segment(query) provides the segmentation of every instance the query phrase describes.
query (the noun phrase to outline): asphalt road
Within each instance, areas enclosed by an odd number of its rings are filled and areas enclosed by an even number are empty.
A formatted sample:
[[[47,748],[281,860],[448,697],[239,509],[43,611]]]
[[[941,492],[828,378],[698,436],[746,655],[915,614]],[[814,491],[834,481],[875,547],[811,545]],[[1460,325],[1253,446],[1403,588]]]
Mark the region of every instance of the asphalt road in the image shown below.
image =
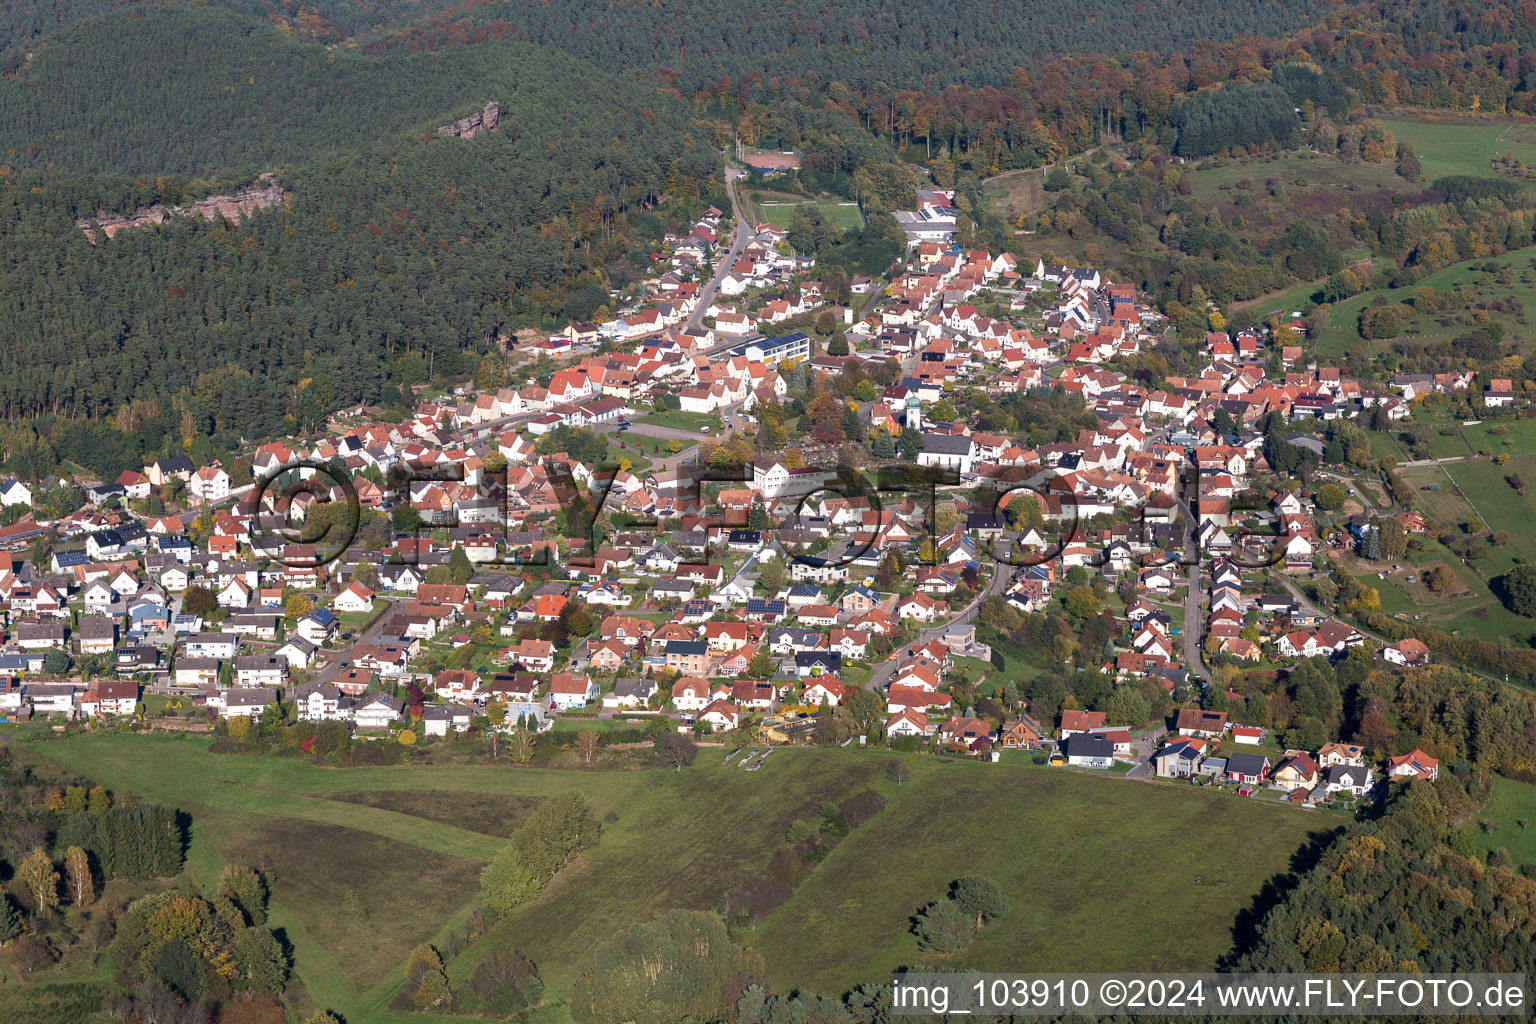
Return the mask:
[[[916,638],[910,642],[910,646],[919,646],[941,638],[951,626],[962,625],[972,620],[980,606],[987,598],[1003,592],[1012,576],[1011,567],[995,561],[992,575],[986,587],[958,614],[942,625],[927,627],[919,630]],[[887,683],[896,670],[901,659],[897,657],[884,660],[874,666],[864,686],[877,692],[883,692]]]
[[[733,236],[730,248],[717,262],[713,276],[700,290],[697,303],[693,312],[683,326],[685,330],[693,330],[699,326],[721,282],[735,264],[745,247],[749,234],[748,227],[744,222],[730,166],[725,165],[725,182],[734,221]]]
[[[1196,519],[1188,503],[1181,496],[1179,502],[1186,529],[1184,558],[1187,562],[1187,588],[1182,636],[1184,658],[1187,670],[1206,683],[1210,682],[1211,676],[1203,661],[1202,645],[1205,623],[1200,567],[1201,554],[1196,541]]]
[[[319,686],[330,685],[343,670],[343,661],[350,668],[356,646],[360,644],[370,644],[377,640],[391,614],[390,609],[386,609],[362,634],[354,638],[352,643],[328,652],[329,660],[324,668],[311,677],[310,685]],[[376,595],[374,600],[389,605],[391,601]]]

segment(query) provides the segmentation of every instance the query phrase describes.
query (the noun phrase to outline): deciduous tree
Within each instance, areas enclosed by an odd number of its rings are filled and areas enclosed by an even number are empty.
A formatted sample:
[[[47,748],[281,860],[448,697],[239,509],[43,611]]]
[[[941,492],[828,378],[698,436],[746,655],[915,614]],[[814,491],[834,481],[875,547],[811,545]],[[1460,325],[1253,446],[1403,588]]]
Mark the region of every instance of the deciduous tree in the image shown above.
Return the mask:
[[[44,912],[57,907],[60,901],[58,891],[60,876],[44,849],[37,846],[17,869],[17,877],[30,896],[33,909],[38,912]]]

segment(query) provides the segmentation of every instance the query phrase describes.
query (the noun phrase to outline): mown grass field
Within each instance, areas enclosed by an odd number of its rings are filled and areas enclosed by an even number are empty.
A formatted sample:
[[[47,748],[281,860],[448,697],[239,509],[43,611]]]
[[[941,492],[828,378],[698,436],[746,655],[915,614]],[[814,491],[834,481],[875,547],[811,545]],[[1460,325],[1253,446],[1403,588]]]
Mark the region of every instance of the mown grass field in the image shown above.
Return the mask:
[[[704,414],[679,410],[652,411],[635,419],[636,431],[641,434],[645,425],[697,432],[704,426],[710,426],[712,430],[719,430],[722,422],[719,414]]]
[[[410,948],[463,923],[476,903],[478,869],[502,841],[490,832],[549,794],[575,785],[601,815],[615,811],[600,844],[563,871],[542,895],[505,917],[449,965],[455,984],[465,981],[488,952],[508,943],[538,963],[550,1000],[539,1021],[567,1020],[563,1004],[596,943],[669,907],[714,909],[733,887],[762,873],[793,820],[816,818],[822,806],[872,786],[886,796],[887,808],[842,841],[783,905],[744,938],[764,956],[769,978],[780,991],[801,987],[833,994],[922,960],[907,919],[962,873],[988,873],[1008,889],[1014,910],[960,957],[966,967],[997,970],[1204,969],[1231,947],[1233,924],[1265,882],[1283,871],[1310,833],[1332,824],[1315,815],[1202,790],[1156,786],[1017,764],[954,763],[914,756],[909,780],[898,787],[883,772],[888,755],[856,750],[777,750],[758,773],[723,766],[721,748],[705,748],[686,772],[517,769],[507,765],[417,765],[330,770],[287,758],[210,755],[202,742],[110,734],[41,743],[36,750],[91,778],[185,808],[194,818],[188,880],[207,885],[230,860],[256,864],[272,874],[272,917],[294,947],[297,974],[313,1004],[340,1011],[350,1024],[405,1024],[420,1017],[388,1010]],[[1239,849],[1243,856],[1211,858],[1209,851]]]
[[[1518,454],[1536,451],[1536,420],[1492,419],[1469,426],[1464,426],[1461,431],[1475,450],[1487,452],[1494,457],[1501,453]]]
[[[1536,160],[1536,136],[1532,135],[1530,123],[1505,120],[1475,121],[1436,121],[1413,118],[1381,118],[1380,122],[1402,142],[1407,142],[1415,149],[1426,183],[1447,175],[1495,176],[1491,161],[1509,152],[1529,164]]]
[[[801,205],[816,205],[820,210],[824,218],[848,230],[863,228],[865,221],[862,213],[856,204],[833,201],[776,202],[764,201],[759,204],[759,209],[764,219],[779,227],[788,228],[797,207]]]

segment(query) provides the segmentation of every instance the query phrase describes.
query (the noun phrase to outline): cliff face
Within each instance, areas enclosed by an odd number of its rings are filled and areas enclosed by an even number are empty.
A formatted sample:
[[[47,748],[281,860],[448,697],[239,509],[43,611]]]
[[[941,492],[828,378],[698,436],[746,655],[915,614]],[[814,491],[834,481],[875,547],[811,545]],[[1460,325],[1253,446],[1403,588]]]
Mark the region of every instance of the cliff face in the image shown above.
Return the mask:
[[[108,240],[121,230],[162,224],[176,217],[199,216],[210,220],[221,218],[232,223],[237,223],[259,210],[272,208],[285,200],[289,193],[276,183],[269,172],[261,176],[261,185],[233,194],[207,197],[184,206],[157,204],[128,215],[114,215],[99,210],[95,217],[78,219],[77,225],[93,244],[98,241],[96,224]]]
[[[499,106],[494,100],[486,104],[482,110],[473,113],[453,123],[439,126],[437,130],[440,135],[468,139],[483,131],[494,130],[499,124]]]

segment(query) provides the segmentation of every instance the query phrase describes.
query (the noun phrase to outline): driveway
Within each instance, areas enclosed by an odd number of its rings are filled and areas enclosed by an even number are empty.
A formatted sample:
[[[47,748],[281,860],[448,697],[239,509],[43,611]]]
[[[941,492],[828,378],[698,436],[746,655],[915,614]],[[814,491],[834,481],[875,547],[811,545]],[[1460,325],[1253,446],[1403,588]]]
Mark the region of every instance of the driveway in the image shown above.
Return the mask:
[[[1147,779],[1154,778],[1154,767],[1150,761],[1151,757],[1161,745],[1162,739],[1167,733],[1166,725],[1160,724],[1153,729],[1140,736],[1133,738],[1131,746],[1136,759],[1135,765],[1124,777],[1134,779]]]

